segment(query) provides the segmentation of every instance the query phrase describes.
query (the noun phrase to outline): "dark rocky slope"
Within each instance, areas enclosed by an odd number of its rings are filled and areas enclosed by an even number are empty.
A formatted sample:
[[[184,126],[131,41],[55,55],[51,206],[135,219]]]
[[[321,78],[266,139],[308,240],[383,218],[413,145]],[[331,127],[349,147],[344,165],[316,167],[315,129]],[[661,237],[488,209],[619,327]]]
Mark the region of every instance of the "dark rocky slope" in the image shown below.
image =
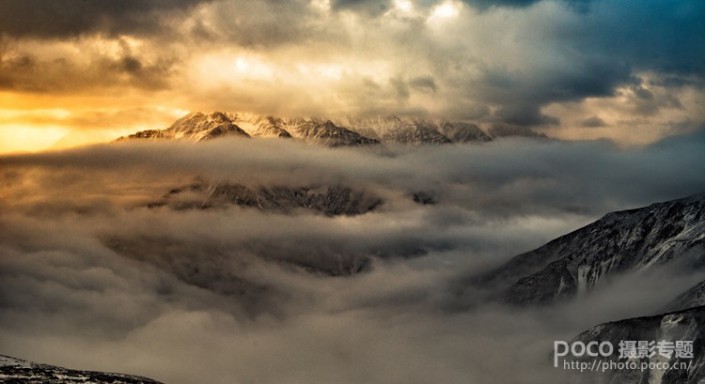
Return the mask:
[[[46,383],[58,384],[161,384],[154,380],[142,377],[122,374],[90,371],[75,370],[49,365],[36,363],[7,356],[0,355],[0,383],[17,384],[48,384]]]

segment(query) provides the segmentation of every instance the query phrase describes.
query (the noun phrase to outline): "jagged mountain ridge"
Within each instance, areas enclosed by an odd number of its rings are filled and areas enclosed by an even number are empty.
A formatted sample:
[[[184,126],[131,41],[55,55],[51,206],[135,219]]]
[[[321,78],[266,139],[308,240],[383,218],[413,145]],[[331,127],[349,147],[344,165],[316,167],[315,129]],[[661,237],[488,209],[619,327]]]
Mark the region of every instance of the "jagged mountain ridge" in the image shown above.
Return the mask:
[[[252,137],[275,138],[290,138],[292,137],[291,133],[286,130],[287,123],[283,119],[271,116],[265,116],[242,114],[230,115],[231,120],[247,132],[249,132]]]
[[[448,144],[452,142],[449,138],[440,133],[437,125],[431,122],[419,119],[404,119],[394,116],[381,118],[361,120],[349,120],[348,125],[354,129],[376,138],[385,143],[395,143],[416,145],[423,144]]]
[[[196,112],[187,115],[179,119],[166,129],[141,131],[118,139],[122,140],[133,139],[203,141],[221,137],[295,138],[306,142],[320,144],[332,147],[345,146],[364,146],[380,144],[401,144],[410,145],[482,142],[490,141],[494,138],[475,125],[467,122],[433,121],[415,118],[403,118],[392,116],[367,119],[341,119],[295,118],[287,119],[271,116],[263,116],[252,114],[214,112],[210,114]]]
[[[117,140],[132,139],[166,139],[192,141],[198,142],[226,136],[234,136],[246,138],[250,138],[250,135],[234,123],[231,117],[221,112],[215,112],[211,114],[204,114],[199,112],[187,115],[177,120],[168,128],[161,130],[148,130],[139,132]]]
[[[288,122],[287,127],[290,132],[293,132],[293,136],[310,143],[321,144],[332,147],[370,145],[380,144],[379,140],[364,136],[352,130],[337,125],[330,120],[306,119],[293,119]]]
[[[655,204],[642,208],[610,213],[594,223],[558,238],[535,250],[519,255],[500,267],[474,281],[487,286],[504,287],[503,300],[513,304],[542,304],[584,293],[602,282],[606,276],[623,272],[636,271],[668,263],[685,255],[693,255],[691,262],[697,263],[699,257],[705,254],[705,193],[692,197]]]
[[[477,125],[463,122],[455,122],[443,121],[438,125],[440,134],[441,133],[455,143],[476,142],[482,142],[491,141],[493,138],[478,127]]]
[[[43,384],[47,383],[64,384],[83,384],[87,383],[98,384],[160,384],[160,382],[139,376],[91,371],[74,370],[50,365],[36,363],[3,355],[0,355],[0,382],[4,383],[23,384]]]

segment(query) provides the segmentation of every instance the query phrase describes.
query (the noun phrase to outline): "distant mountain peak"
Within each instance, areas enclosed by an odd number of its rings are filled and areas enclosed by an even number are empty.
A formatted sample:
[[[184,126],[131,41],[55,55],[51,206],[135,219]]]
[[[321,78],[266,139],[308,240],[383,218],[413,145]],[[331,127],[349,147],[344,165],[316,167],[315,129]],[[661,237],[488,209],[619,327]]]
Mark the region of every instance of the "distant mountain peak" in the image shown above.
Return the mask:
[[[209,114],[205,114],[201,112],[190,113],[174,122],[170,127],[162,130],[149,130],[139,132],[117,140],[132,139],[147,139],[158,140],[163,139],[193,141],[197,142],[209,140],[222,137],[231,136],[249,138],[250,135],[234,123],[231,117],[222,112],[214,112]]]
[[[429,120],[417,117],[402,117],[394,115],[380,116],[369,118],[337,118],[305,117],[284,118],[268,115],[260,115],[249,113],[230,113],[218,111],[210,113],[193,112],[183,116],[166,129],[141,131],[117,140],[136,139],[202,141],[223,137],[295,138],[303,141],[332,147],[389,144],[417,145],[463,143],[476,142],[480,143],[490,141],[496,137],[517,136],[546,138],[527,129],[493,130],[496,134],[488,133],[476,125],[468,122],[453,122],[446,120]]]

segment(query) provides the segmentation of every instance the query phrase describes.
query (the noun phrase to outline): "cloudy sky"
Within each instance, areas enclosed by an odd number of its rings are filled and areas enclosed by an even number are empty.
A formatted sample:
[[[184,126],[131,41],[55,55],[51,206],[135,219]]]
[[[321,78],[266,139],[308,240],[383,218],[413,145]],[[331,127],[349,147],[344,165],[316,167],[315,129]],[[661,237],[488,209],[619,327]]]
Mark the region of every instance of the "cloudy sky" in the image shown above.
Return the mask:
[[[130,372],[172,383],[448,383],[495,382],[566,383],[561,371],[549,369],[552,341],[568,339],[598,323],[651,313],[703,278],[701,274],[673,275],[681,271],[659,270],[644,280],[622,275],[589,298],[544,309],[480,306],[473,292],[458,296],[468,278],[615,211],[704,192],[705,98],[705,2],[694,0],[463,0],[0,0],[0,353],[75,368]],[[477,145],[394,147],[381,153],[353,148],[329,148],[284,140],[216,140],[198,144],[178,142],[127,142],[67,148],[105,141],[139,130],[164,128],[189,111],[251,112],[283,116],[362,117],[390,114],[469,121],[485,128],[532,129],[566,141],[508,138]],[[385,201],[376,211],[358,216],[327,217],[310,211],[266,212],[236,206],[210,210],[181,210],[149,205],[195,180],[262,186],[344,185],[369,192]],[[352,276],[330,276],[326,268],[364,257],[370,268]],[[414,204],[410,194],[421,191],[439,200],[437,205]]]
[[[484,127],[514,125],[540,130],[552,137],[571,139],[610,138],[620,143],[642,145],[672,134],[692,132],[705,123],[705,3],[691,0],[617,1],[493,0],[222,0],[91,0],[1,0],[0,5],[0,152],[61,147],[106,140],[140,129],[162,128],[188,111],[205,110],[247,111],[285,116],[396,115],[436,117],[476,122]]]

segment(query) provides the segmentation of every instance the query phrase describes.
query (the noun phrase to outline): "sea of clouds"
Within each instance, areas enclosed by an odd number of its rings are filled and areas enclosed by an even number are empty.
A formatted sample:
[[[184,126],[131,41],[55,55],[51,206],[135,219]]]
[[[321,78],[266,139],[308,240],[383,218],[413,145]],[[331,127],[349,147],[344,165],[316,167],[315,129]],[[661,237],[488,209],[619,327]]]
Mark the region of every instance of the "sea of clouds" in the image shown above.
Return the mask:
[[[115,143],[62,151],[0,156],[0,353],[73,368],[135,373],[169,383],[309,383],[562,383],[564,371],[552,368],[551,352],[554,340],[567,340],[599,322],[652,313],[702,276],[672,277],[667,270],[646,278],[623,276],[585,299],[543,308],[511,308],[477,299],[462,282],[515,256],[589,223],[614,210],[634,208],[705,191],[705,175],[702,171],[705,136],[698,133],[664,140],[646,148],[623,149],[606,142],[565,142],[546,140],[506,139],[484,144],[376,149],[332,149],[281,140],[220,140],[204,143]],[[375,211],[363,215],[330,217],[303,209],[284,214],[236,206],[204,210],[182,210],[147,206],[172,189],[196,180],[263,186],[345,185],[380,196],[385,202]],[[410,196],[423,191],[438,203],[419,205]],[[334,269],[351,261],[365,265],[360,270]]]

